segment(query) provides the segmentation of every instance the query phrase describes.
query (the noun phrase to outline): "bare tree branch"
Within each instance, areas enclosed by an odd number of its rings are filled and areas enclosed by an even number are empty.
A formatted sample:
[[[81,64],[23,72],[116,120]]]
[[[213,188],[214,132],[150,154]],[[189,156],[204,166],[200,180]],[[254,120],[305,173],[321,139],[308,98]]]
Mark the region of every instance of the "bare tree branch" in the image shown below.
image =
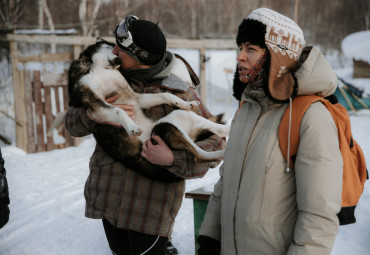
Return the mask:
[[[95,0],[95,3],[94,8],[91,15],[90,21],[88,25],[88,29],[87,34],[88,36],[92,36],[93,32],[96,27],[94,24],[102,2],[101,0]]]
[[[42,0],[43,9],[45,14],[46,14],[48,22],[49,28],[52,31],[56,30],[55,29],[54,23],[52,17],[52,16],[48,7],[47,0]]]
[[[31,0],[1,0],[0,3],[0,17],[5,26],[6,29],[14,29],[15,25],[23,15],[28,8],[30,3],[31,3]]]
[[[12,120],[19,126],[23,126],[24,125],[19,122],[15,120],[16,119],[12,117],[5,112],[1,110],[0,109],[0,113],[1,113],[8,118]]]

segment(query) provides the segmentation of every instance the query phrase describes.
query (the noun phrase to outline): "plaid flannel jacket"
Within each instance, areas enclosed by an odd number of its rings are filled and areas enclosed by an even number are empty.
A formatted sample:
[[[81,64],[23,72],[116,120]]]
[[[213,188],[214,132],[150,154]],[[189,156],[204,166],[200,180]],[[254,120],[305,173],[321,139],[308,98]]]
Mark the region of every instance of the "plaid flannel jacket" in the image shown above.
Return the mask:
[[[175,218],[180,208],[185,190],[185,181],[174,183],[163,183],[154,181],[143,176],[114,160],[97,144],[94,152],[90,160],[90,173],[85,185],[86,217],[97,219],[106,218],[109,222],[117,227],[132,230],[143,233],[169,237],[171,235]],[[173,151],[175,158],[174,165],[167,168],[172,172],[187,179],[204,177],[210,167],[216,167],[208,163],[195,163],[192,155],[184,151]],[[96,123],[88,118],[84,109],[71,108],[67,111],[66,120],[66,127],[72,136],[81,137],[89,134]],[[160,85],[148,85],[144,86],[137,84],[132,86],[137,93],[153,93],[170,92],[187,101],[200,100],[195,88],[190,87],[187,91],[172,91]],[[223,149],[225,145],[224,139],[214,135],[206,139],[195,143],[206,151],[211,151]],[[173,106],[161,105],[147,110],[146,115],[155,120],[164,116],[174,110]],[[204,117],[209,117],[210,113],[202,103],[195,112]]]

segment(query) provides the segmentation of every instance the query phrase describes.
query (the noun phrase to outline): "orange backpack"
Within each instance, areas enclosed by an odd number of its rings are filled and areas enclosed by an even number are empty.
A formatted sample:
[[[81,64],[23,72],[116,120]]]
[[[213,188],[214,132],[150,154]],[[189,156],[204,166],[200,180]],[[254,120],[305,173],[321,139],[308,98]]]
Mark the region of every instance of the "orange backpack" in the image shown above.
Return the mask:
[[[299,96],[293,100],[292,105],[290,148],[289,166],[293,169],[295,157],[296,156],[299,144],[300,125],[302,117],[310,105],[315,102],[320,101],[330,111],[338,130],[339,145],[343,160],[343,179],[342,202],[342,208],[338,215],[340,225],[355,223],[356,219],[354,215],[355,208],[363,192],[365,182],[368,177],[364,155],[358,143],[352,137],[350,118],[346,109],[337,102],[333,104],[327,100],[319,96],[313,95],[308,96]],[[279,128],[279,142],[282,153],[285,159],[287,159],[288,136],[289,122],[289,106],[282,118]]]

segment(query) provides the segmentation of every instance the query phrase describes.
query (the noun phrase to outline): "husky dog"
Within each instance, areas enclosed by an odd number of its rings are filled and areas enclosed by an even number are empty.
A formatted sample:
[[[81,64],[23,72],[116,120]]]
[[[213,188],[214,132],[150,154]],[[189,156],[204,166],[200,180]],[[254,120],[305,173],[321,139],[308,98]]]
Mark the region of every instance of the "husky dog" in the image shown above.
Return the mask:
[[[224,125],[223,115],[211,117],[212,121],[202,117],[189,110],[199,105],[200,101],[193,101],[187,102],[172,94],[168,93],[145,94],[135,93],[119,71],[120,59],[112,53],[114,44],[98,38],[96,44],[91,45],[81,53],[79,59],[72,62],[69,71],[69,94],[70,100],[69,105],[75,107],[83,107],[89,110],[93,118],[101,122],[116,122],[122,125],[121,127],[98,123],[93,133],[96,140],[111,157],[138,172],[152,179],[167,182],[182,181],[181,177],[175,175],[162,166],[153,165],[141,156],[142,145],[153,133],[161,137],[172,150],[186,149],[193,155],[197,161],[217,161],[223,158],[223,150],[211,152],[207,152],[198,147],[194,142],[200,135],[204,136],[205,132],[216,134],[221,137],[226,137],[229,132],[229,126]],[[154,121],[145,116],[143,110],[162,104],[166,104],[175,106],[183,110],[175,110],[163,118]],[[135,114],[131,119],[124,110],[105,102],[105,98],[118,92],[118,99],[114,104],[125,104],[134,106]]]

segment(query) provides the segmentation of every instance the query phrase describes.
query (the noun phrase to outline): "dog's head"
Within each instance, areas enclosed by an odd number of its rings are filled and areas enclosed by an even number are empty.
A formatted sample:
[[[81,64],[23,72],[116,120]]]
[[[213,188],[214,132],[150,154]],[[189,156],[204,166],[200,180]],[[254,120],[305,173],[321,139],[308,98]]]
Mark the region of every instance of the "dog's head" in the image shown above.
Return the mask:
[[[82,52],[79,57],[81,59],[86,59],[92,61],[95,65],[103,67],[109,69],[118,69],[121,63],[120,58],[116,55],[112,53],[113,47],[114,49],[115,44],[111,42],[109,42],[99,37],[98,37],[95,44],[91,45]]]

